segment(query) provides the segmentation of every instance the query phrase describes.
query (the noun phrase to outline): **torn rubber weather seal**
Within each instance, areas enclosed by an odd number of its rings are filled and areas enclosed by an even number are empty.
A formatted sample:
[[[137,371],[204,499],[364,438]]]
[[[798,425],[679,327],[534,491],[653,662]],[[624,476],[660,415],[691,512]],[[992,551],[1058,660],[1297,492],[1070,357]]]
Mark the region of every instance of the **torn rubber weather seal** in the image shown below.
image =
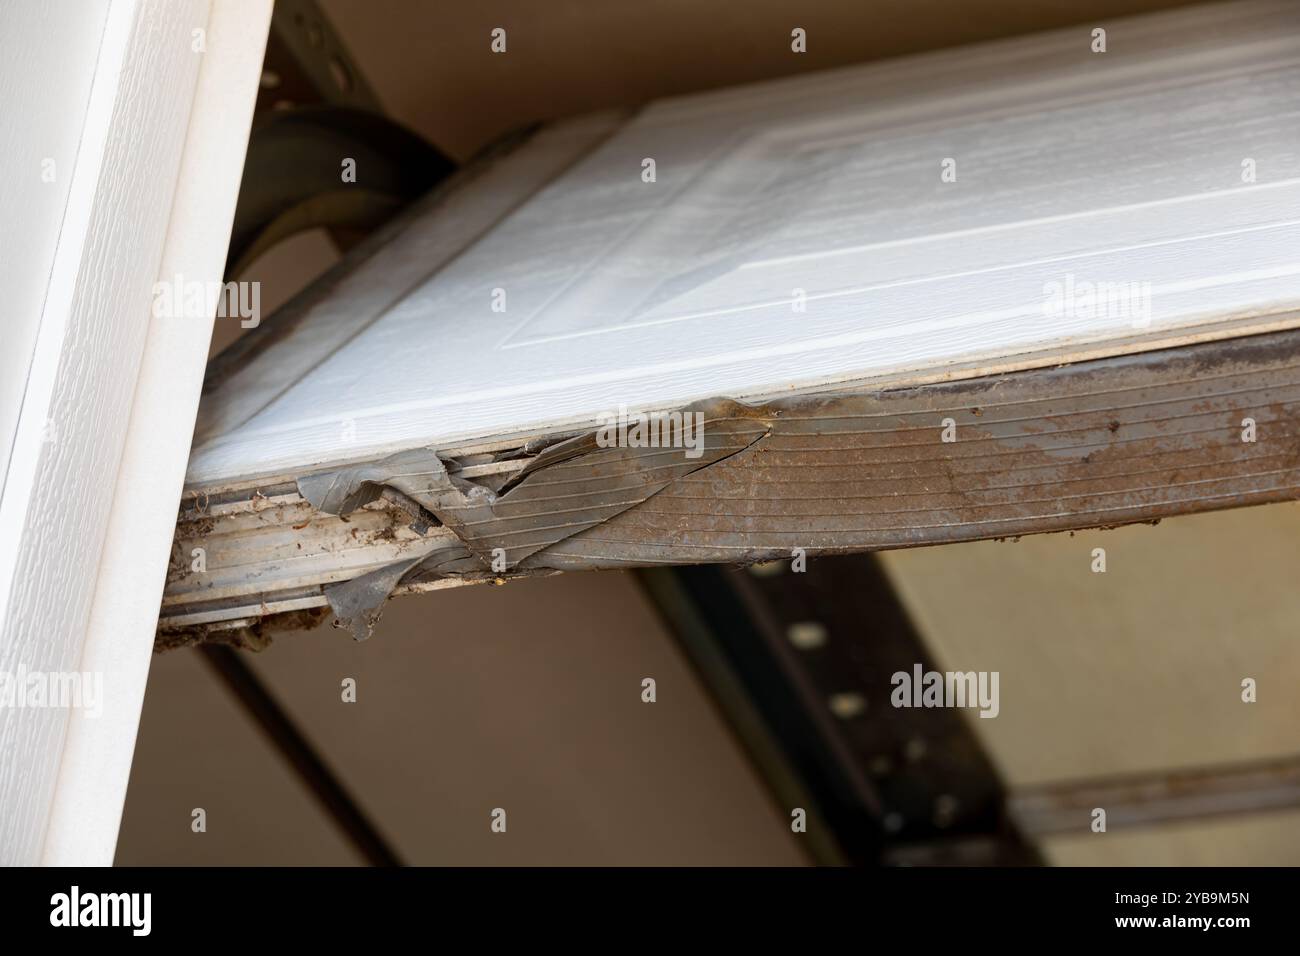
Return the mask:
[[[344,590],[353,622],[395,578],[393,593],[567,570],[702,563],[746,563],[788,557],[798,548],[810,554],[879,550],[1146,522],[1181,514],[1295,499],[1300,491],[1300,330],[1245,337],[953,382],[804,394],[753,404],[718,399],[688,407],[705,412],[704,454],[691,460],[680,449],[601,447],[594,429],[546,446],[536,434],[491,454],[417,448],[380,459],[267,482],[278,494],[265,496],[257,487],[188,489],[163,608],[162,627],[196,626],[325,605],[340,585],[375,574],[365,601]],[[204,547],[205,571],[195,571],[188,556]],[[411,501],[427,516],[413,521]]]
[[[318,513],[346,516],[381,497],[385,489],[394,489],[423,508],[455,534],[455,542],[433,553],[430,563],[442,575],[452,571],[504,573],[552,545],[597,526],[640,504],[680,479],[742,451],[766,435],[771,423],[750,407],[721,399],[690,406],[681,413],[700,423],[700,446],[693,455],[683,448],[601,445],[593,432],[548,447],[511,476],[499,492],[455,474],[432,449],[411,449],[374,462],[300,478],[298,490]],[[405,576],[426,562],[427,557],[405,557],[358,579],[326,588],[325,593],[338,619],[351,627],[358,638],[368,637],[377,610]]]

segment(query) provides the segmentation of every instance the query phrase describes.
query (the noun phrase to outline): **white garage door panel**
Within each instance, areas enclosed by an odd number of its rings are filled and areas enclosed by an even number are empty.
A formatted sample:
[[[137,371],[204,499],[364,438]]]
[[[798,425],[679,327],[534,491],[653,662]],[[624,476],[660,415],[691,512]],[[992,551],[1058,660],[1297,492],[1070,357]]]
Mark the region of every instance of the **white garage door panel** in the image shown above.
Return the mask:
[[[583,421],[621,406],[660,407],[721,394],[741,398],[893,375],[931,376],[960,365],[966,374],[1077,357],[1087,343],[1167,345],[1209,325],[1227,335],[1293,323],[1300,296],[1300,5],[1270,2],[1218,6],[1107,24],[1110,53],[1092,54],[1088,28],[666,102],[649,107],[451,263],[436,271],[250,420],[200,447],[191,465],[191,483],[268,473],[425,444],[443,444]],[[1120,283],[1123,297],[1101,312],[1087,299],[1053,305],[1056,283]],[[655,159],[656,182],[642,181],[643,159]],[[942,182],[943,161],[956,162],[956,180]],[[505,290],[506,312],[492,310],[495,289]],[[1243,160],[1253,160],[1256,181],[1243,181]]]
[[[0,153],[8,173],[0,178],[0,210],[6,228],[0,229],[0,286],[6,295],[5,346],[0,352],[0,489],[4,483],[66,205],[86,109],[108,11],[107,3],[88,3],[83,0],[60,0],[46,3],[6,3],[0,10],[0,97],[6,105],[6,120],[0,123]],[[30,103],[39,97],[46,107],[15,122],[8,115],[12,104]]]

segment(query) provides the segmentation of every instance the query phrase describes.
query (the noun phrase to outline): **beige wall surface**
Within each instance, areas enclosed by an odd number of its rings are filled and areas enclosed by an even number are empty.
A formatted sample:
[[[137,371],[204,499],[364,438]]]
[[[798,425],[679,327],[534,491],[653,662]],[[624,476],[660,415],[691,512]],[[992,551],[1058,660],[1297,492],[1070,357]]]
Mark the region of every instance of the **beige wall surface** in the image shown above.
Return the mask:
[[[528,123],[612,106],[633,105],[657,98],[1081,23],[1099,24],[1114,17],[1187,5],[1187,0],[740,0],[489,0],[485,2],[431,3],[420,0],[323,0],[322,6],[345,38],[386,110],[461,161],[499,135]],[[807,54],[792,54],[789,35],[796,26],[807,31]],[[506,29],[507,54],[490,52],[490,31]]]
[[[1300,864],[1300,812],[1279,812],[1250,816],[1227,817],[1098,834],[1055,836],[1042,842],[1046,861],[1059,866],[1256,866],[1291,867]]]
[[[365,862],[336,829],[289,766],[271,746],[260,729],[193,649],[155,656],[150,675],[115,860],[117,866],[162,865],[359,865]],[[196,808],[206,812],[206,833],[192,830]]]
[[[1300,504],[1285,504],[1178,518],[1149,526],[886,553],[885,566],[944,669],[1000,671],[1002,707],[998,718],[971,722],[1013,786],[1146,770],[1188,768],[1294,754],[1300,749],[1300,662],[1300,590],[1293,585],[1300,562]],[[1241,681],[1250,676],[1258,682],[1258,702],[1243,703]],[[1105,549],[1106,572],[1091,571],[1095,548]]]
[[[418,864],[801,865],[806,858],[785,821],[629,575],[611,572],[456,589],[392,601],[371,640],[360,644],[330,626],[284,637],[248,661],[405,861]],[[309,798],[190,648],[161,655],[152,674],[118,863],[346,863],[354,860]],[[189,833],[193,807],[208,809],[208,833]],[[640,699],[644,677],[656,679],[657,701]],[[506,810],[506,833],[491,832],[491,813]],[[357,702],[342,702],[341,683],[356,680]]]
[[[1300,504],[1290,503],[1172,519],[1157,525],[887,553],[883,559],[893,582],[943,670],[999,671],[1001,710],[996,718],[969,721],[1011,787],[1237,763],[1300,754],[1300,592],[1293,583],[1300,564]],[[1087,832],[1047,840],[1048,858],[1064,863],[1300,864],[1300,814],[1272,813],[1098,834]],[[1257,681],[1257,702],[1242,702],[1244,678]],[[1106,572],[1092,571],[1097,548],[1105,550]]]

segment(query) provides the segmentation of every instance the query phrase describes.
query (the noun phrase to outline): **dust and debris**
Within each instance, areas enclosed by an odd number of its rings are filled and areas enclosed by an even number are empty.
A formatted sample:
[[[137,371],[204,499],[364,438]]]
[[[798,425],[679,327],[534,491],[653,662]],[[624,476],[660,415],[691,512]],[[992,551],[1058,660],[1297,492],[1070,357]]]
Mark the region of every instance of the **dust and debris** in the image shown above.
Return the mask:
[[[298,610],[233,622],[217,622],[187,626],[182,628],[160,629],[155,636],[154,653],[160,653],[178,648],[207,643],[223,644],[244,651],[261,652],[270,646],[275,636],[280,634],[313,629],[329,618],[329,609],[321,607]]]

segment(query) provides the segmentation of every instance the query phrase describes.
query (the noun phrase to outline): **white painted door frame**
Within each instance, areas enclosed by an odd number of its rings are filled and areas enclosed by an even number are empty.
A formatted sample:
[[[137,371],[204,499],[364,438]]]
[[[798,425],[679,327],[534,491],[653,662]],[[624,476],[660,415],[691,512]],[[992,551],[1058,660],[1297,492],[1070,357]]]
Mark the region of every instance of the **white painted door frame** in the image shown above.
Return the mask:
[[[214,316],[153,314],[156,281],[211,282],[221,279],[273,0],[103,0],[95,12],[105,21],[84,111],[68,116],[79,127],[75,158],[57,173],[70,177],[41,308],[15,318],[34,336],[0,507],[0,675],[10,696],[0,706],[0,864],[110,864],[116,842],[174,523]],[[58,30],[92,14],[82,2],[44,4],[42,31],[10,29],[32,21],[34,0],[18,0],[3,12],[0,48],[59,43]],[[36,687],[90,690],[79,706],[54,706]],[[36,97],[8,112],[6,122],[18,123],[53,106]],[[42,189],[42,167],[3,170]],[[7,220],[8,229],[25,230],[40,224]]]

